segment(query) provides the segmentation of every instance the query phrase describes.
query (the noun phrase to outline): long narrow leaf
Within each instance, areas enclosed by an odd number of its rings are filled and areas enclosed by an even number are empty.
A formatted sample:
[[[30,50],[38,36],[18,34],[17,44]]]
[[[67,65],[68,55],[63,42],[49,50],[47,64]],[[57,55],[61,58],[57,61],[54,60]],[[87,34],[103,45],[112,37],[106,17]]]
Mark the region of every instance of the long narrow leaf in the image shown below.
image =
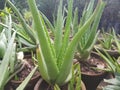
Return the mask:
[[[44,58],[41,51],[40,47],[38,47],[36,51],[37,52],[37,56],[38,62],[40,73],[44,80],[45,79],[48,83],[50,83],[49,80],[50,82],[50,77],[49,77],[47,69],[46,64],[44,60]]]
[[[34,34],[30,28],[30,26],[29,28],[22,16],[18,10],[12,3],[10,0],[7,0],[7,2],[15,12],[19,18],[20,21],[24,28],[24,29],[34,42],[36,41],[35,37],[33,36],[36,36],[32,34]]]
[[[107,57],[98,50],[96,49],[96,50],[99,54],[108,63],[109,66],[108,67],[110,67],[114,73],[116,71],[116,67],[114,61],[113,61],[112,57],[110,57],[110,55],[107,54],[106,52],[104,51],[107,56]],[[108,58],[107,57],[108,57]]]
[[[103,9],[104,11],[105,3],[101,2],[103,3],[98,10],[98,12],[95,17],[93,25],[92,24],[90,35],[87,42],[85,47],[88,48],[89,46],[90,44],[91,46],[91,42],[92,43],[94,39],[97,39],[95,38],[97,34],[96,33],[99,23],[100,19],[102,15]]]
[[[50,30],[51,30],[53,34],[55,33],[55,29],[53,25],[52,24],[45,15],[41,12],[40,12],[42,15],[45,21],[45,22]]]
[[[60,68],[63,62],[63,58],[64,60],[63,56],[64,58],[65,52],[66,50],[68,45],[70,32],[70,28],[72,21],[72,10],[73,4],[73,0],[69,0],[68,9],[68,13],[66,22],[65,26],[65,30],[64,37],[61,49],[61,52],[58,58],[58,61],[62,61],[58,64],[60,64],[59,66]]]
[[[57,58],[60,52],[60,50],[62,46],[62,36],[63,22],[63,18],[64,16],[62,14],[62,6],[63,2],[62,4],[63,0],[58,1],[60,2],[59,9],[58,7],[57,19],[55,27],[55,35],[54,44],[56,55]]]
[[[58,76],[57,81],[59,84],[63,84],[61,83],[64,82],[65,79],[68,75],[70,71],[72,64],[73,56],[75,51],[78,44],[78,42],[81,38],[81,37],[85,32],[90,25],[91,25],[93,20],[94,20],[95,15],[98,13],[98,9],[101,8],[99,7],[105,3],[98,3],[98,4],[93,14],[92,15],[84,25],[80,28],[79,27],[78,33],[76,33],[69,45],[67,49],[65,54],[64,61],[61,67],[62,67],[60,71],[60,75]]]
[[[28,0],[28,3],[31,10],[34,22],[34,28],[38,37],[38,42],[39,40],[40,47],[42,51],[46,65],[48,71],[49,77],[50,75],[51,82],[55,82],[54,81],[56,78],[59,71],[58,72],[58,68],[57,65],[55,61],[56,61],[54,50],[50,40],[50,38],[48,34],[47,27],[46,27],[42,17],[39,13],[38,8],[37,10],[37,5],[35,4],[35,0]],[[52,72],[53,70],[54,72],[54,73]]]
[[[0,82],[0,88],[3,87],[4,87],[5,82],[7,78],[10,73],[9,74],[8,68],[9,66],[11,53],[13,49],[14,40],[15,38],[16,32],[14,32],[11,39],[10,40],[9,45],[8,43],[8,47],[2,61],[0,65],[0,71],[1,75]]]
[[[16,90],[24,90],[24,89],[30,80],[37,69],[38,66],[34,67],[34,68],[30,73],[25,79],[18,87]]]

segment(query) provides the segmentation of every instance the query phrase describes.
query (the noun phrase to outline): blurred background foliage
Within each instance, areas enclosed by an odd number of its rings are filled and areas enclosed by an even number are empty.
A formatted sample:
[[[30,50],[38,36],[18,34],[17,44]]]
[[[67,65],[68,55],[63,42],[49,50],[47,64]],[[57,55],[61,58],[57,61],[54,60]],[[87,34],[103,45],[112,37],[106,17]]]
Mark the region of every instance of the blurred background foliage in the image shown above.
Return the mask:
[[[102,16],[99,26],[99,30],[100,29],[104,28],[105,31],[107,31],[111,28],[114,27],[117,34],[118,32],[120,35],[120,5],[119,7],[120,3],[120,0],[104,0],[107,1],[107,4]],[[53,23],[54,18],[54,16],[55,18],[57,13],[56,13],[58,6],[59,0],[36,0],[37,4],[38,7],[41,12]],[[28,10],[27,0],[11,0],[14,4],[23,14],[27,12],[25,11],[29,11]],[[89,3],[89,0],[74,0],[73,10],[75,10],[76,6],[78,8],[79,14],[79,18],[81,17],[83,9],[86,3]],[[3,9],[5,0],[0,0],[0,9]],[[65,8],[66,6],[67,8],[67,0],[63,0]],[[96,0],[97,3],[98,0]]]

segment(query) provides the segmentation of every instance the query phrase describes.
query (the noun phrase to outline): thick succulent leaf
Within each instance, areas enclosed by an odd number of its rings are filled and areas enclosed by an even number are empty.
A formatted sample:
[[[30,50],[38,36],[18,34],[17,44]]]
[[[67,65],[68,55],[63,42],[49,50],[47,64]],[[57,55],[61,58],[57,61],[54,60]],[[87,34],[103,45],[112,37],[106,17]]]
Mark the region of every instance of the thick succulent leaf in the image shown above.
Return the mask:
[[[73,0],[69,0],[68,4],[69,2],[68,7],[68,11],[67,18],[65,26],[65,29],[63,41],[62,45],[59,56],[57,59],[59,68],[61,68],[61,66],[63,62],[64,57],[66,49],[67,49],[69,41],[70,29],[70,28],[72,21],[72,10],[73,4]]]
[[[50,81],[48,73],[46,64],[43,56],[41,50],[39,46],[36,50],[38,63],[39,67],[40,73],[44,80],[46,80],[48,83]]]
[[[86,47],[84,49],[86,49],[88,52],[91,52],[97,40],[99,34],[99,31],[96,33],[96,35],[94,36],[94,38],[89,37],[91,38],[91,43],[89,43],[89,44],[87,42]],[[89,39],[90,40],[90,39]],[[88,44],[88,45],[87,44]]]
[[[28,3],[33,17],[34,23],[34,28],[36,32],[40,46],[42,53],[43,54],[46,65],[48,72],[48,74],[50,78],[51,82],[55,82],[53,81],[55,80],[57,76],[59,71],[57,66],[56,61],[54,50],[54,49],[50,40],[50,38],[48,34],[47,27],[45,25],[44,21],[37,8],[37,6],[35,2],[35,0],[28,0]],[[54,74],[53,72],[54,70]]]
[[[29,45],[32,44],[30,45],[35,45],[35,41],[34,43],[25,31],[24,29],[21,25],[14,23],[13,22],[13,26],[17,33],[17,37],[20,38],[22,38],[21,42],[26,45],[30,46]],[[24,43],[25,40],[26,43]],[[24,42],[22,42],[22,41],[23,41]],[[28,44],[28,43],[29,43],[30,44]]]
[[[53,35],[55,33],[55,29],[53,25],[52,24],[45,15],[41,12],[40,12],[44,19],[46,24],[47,24],[48,28],[52,31]]]
[[[8,39],[8,42],[11,38],[11,34],[12,26],[12,21],[10,13],[7,18],[6,16],[6,25],[8,26],[8,30],[6,30],[6,35]]]
[[[7,2],[16,14],[18,17],[21,23],[24,28],[24,29],[33,41],[34,43],[36,40],[34,36],[36,36],[32,34],[34,34],[30,27],[28,26],[25,20],[22,16],[18,10],[12,3],[10,0],[7,0]]]
[[[81,90],[81,76],[80,65],[81,64],[77,63],[73,65],[72,70],[72,77],[69,84],[68,85],[68,90],[75,90],[73,89],[77,90]]]
[[[89,46],[93,45],[91,44],[95,42],[93,41],[98,39],[95,39],[98,37],[95,35],[99,35],[97,34],[96,33],[97,29],[100,21],[100,19],[102,15],[103,9],[104,11],[105,3],[101,2],[102,3],[103,3],[98,10],[98,12],[95,17],[92,27],[89,29],[91,29],[90,32],[91,30],[90,35],[88,38],[87,42],[85,46],[85,48],[89,48]]]
[[[11,61],[10,62],[10,58],[12,54],[11,55],[12,50],[15,50],[13,48],[14,44],[13,46],[14,42],[14,41],[16,33],[14,32],[11,39],[10,39],[7,50],[6,51],[2,61],[0,65],[0,71],[1,75],[0,82],[0,88],[3,87],[4,87],[6,79],[7,80],[8,79],[10,72],[8,68]]]
[[[120,52],[120,45],[119,40],[118,40],[114,30],[113,29],[113,33],[116,44],[118,48],[119,54]]]
[[[73,31],[72,32],[74,36],[76,32],[77,34],[78,28],[78,8],[76,8],[74,13],[73,24]]]
[[[63,30],[62,32],[63,26],[63,19],[64,17],[62,12],[64,12],[62,10],[63,0],[58,1],[60,2],[60,4],[58,8],[57,19],[55,26],[55,33],[54,44],[56,56],[57,58],[60,52],[60,50],[62,46],[62,36]]]
[[[97,6],[97,7],[94,12],[88,20],[89,21],[85,21],[87,22],[80,28],[79,29],[78,31],[73,38],[68,47],[65,54],[62,66],[61,67],[60,73],[58,77],[56,82],[60,84],[60,85],[65,81],[65,77],[66,79],[68,75],[71,70],[72,63],[73,59],[74,53],[78,44],[78,42],[81,38],[81,37],[85,32],[87,29],[92,23],[96,14],[98,13],[98,9],[102,6],[100,5],[103,5],[103,3],[99,3]]]
[[[10,64],[10,73],[13,73],[15,69],[16,57],[16,43],[14,43],[12,47],[12,51],[10,57],[9,56],[10,62],[9,66]]]
[[[116,66],[112,57],[105,51],[104,50],[105,54],[101,53],[100,51],[96,49],[96,50],[101,57],[107,62],[108,66],[109,68],[110,66],[110,68],[114,73],[116,70]],[[106,55],[108,56],[105,56]]]

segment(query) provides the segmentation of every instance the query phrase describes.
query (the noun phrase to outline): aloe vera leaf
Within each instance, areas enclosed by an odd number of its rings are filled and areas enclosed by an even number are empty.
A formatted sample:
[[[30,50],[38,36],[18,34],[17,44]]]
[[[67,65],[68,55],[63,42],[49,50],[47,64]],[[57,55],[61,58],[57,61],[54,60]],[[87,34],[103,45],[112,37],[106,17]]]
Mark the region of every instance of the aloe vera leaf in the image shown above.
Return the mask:
[[[102,15],[102,13],[106,4],[107,3],[100,2],[103,3],[99,9],[98,8],[98,12],[95,17],[93,25],[92,24],[90,35],[85,46],[85,48],[87,48],[91,45],[94,40],[95,39],[97,38],[95,38],[97,34],[96,33],[100,20],[100,19]]]
[[[115,41],[116,44],[119,52],[120,54],[120,45],[119,40],[118,40],[116,35],[114,30],[113,33]]]
[[[14,10],[19,19],[21,23],[24,28],[24,29],[30,37],[34,42],[36,41],[35,37],[33,36],[36,36],[32,34],[34,34],[32,30],[30,28],[26,23],[24,19],[18,10],[12,3],[10,0],[7,0],[7,2],[13,10],[13,12]]]
[[[78,8],[76,8],[74,13],[73,24],[73,34],[74,36],[76,32],[77,34],[78,28]]]
[[[37,70],[38,66],[34,67],[34,68],[30,73],[25,79],[17,88],[16,90],[24,90],[24,89],[32,77],[36,70]]]
[[[50,83],[49,81],[50,81],[48,74],[48,73],[45,61],[44,62],[44,57],[43,56],[40,48],[38,47],[36,50],[37,54],[37,58],[39,67],[40,73],[44,80],[45,80]]]
[[[98,12],[98,8],[99,9],[102,4],[103,6],[103,3],[98,3],[98,4],[95,10],[91,16],[88,20],[89,21],[85,21],[87,22],[80,28],[79,29],[75,36],[74,36],[67,49],[65,54],[64,61],[61,67],[61,69],[59,73],[60,73],[56,81],[58,83],[61,85],[64,81],[68,75],[70,71],[72,64],[74,53],[78,44],[78,42],[81,38],[81,37],[87,29],[89,26],[90,25],[91,25],[93,21],[95,16]]]
[[[81,19],[80,26],[79,24],[80,28],[83,24],[84,26],[84,24],[88,19],[93,12],[94,1],[96,0],[90,0],[89,4],[87,5],[86,3],[86,5],[83,12]],[[81,39],[79,44],[82,44],[78,46],[80,47],[78,48],[81,48],[81,50],[85,50],[83,49],[85,46],[85,45],[87,42],[90,36],[89,34],[91,33],[90,27],[92,26],[89,26],[88,29],[82,37],[82,39]]]
[[[68,11],[67,18],[65,26],[65,31],[63,43],[63,48],[65,49],[68,45],[69,40],[70,30],[71,26],[70,28],[72,21],[72,12],[73,4],[73,0],[69,0],[68,4],[69,2],[68,7]],[[63,51],[64,51],[64,50],[63,49]]]
[[[72,21],[72,10],[73,4],[73,0],[69,0],[68,9],[68,13],[66,22],[65,27],[65,31],[63,40],[62,47],[60,51],[60,56],[59,54],[58,60],[57,58],[59,68],[60,68],[63,62],[63,58],[65,54],[66,49],[68,45],[70,32],[70,28]]]
[[[86,47],[88,52],[92,52],[91,51],[93,48],[96,42],[98,37],[99,31],[98,31],[95,36],[92,42],[87,49],[87,47]]]
[[[62,28],[63,24],[63,18],[64,16],[62,14],[62,8],[63,0],[58,1],[60,2],[60,4],[58,8],[57,19],[55,26],[55,35],[54,44],[56,55],[57,58],[58,56],[59,55],[62,44],[62,35],[63,31],[62,33],[63,26]]]
[[[13,73],[14,71],[14,67],[15,69],[14,65],[15,67],[16,57],[16,44],[14,43],[12,47],[13,47],[12,50],[10,58],[10,72]]]
[[[86,13],[85,17],[85,21],[87,21],[88,18],[89,20],[89,18],[93,12],[94,6],[94,4],[95,0],[90,0],[88,7],[85,9]]]
[[[104,51],[108,57],[108,58],[98,50],[96,48],[96,50],[101,57],[108,63],[108,68],[109,66],[110,70],[111,68],[114,73],[116,70],[116,66],[115,66],[113,61],[111,57]]]
[[[45,21],[48,26],[48,28],[52,31],[53,35],[55,33],[55,29],[53,25],[52,24],[45,15],[41,12],[40,12],[42,15]]]
[[[38,35],[38,40],[40,45],[41,51],[42,49],[42,54],[43,54],[46,65],[48,72],[48,74],[50,78],[51,82],[55,82],[53,81],[55,80],[57,76],[59,71],[56,63],[56,60],[53,46],[52,46],[49,35],[48,36],[48,32],[42,17],[39,13],[39,12],[36,5],[35,0],[28,0],[28,3],[33,17],[34,23],[34,28],[36,31],[37,37]],[[54,70],[54,74],[53,72]]]
[[[8,47],[4,56],[2,62],[0,66],[0,71],[1,75],[0,82],[0,88],[4,86],[2,85],[6,82],[5,81],[9,74],[8,67],[10,62],[10,58],[9,58],[11,55],[12,50],[13,48],[12,49],[13,46],[16,33],[17,32],[14,32],[11,39],[10,40],[9,45],[8,43]]]
[[[7,35],[8,39],[8,42],[11,37],[12,24],[12,19],[10,13],[7,18],[6,16],[7,19],[8,17],[8,20],[6,20],[6,25],[8,25],[8,30],[6,30]]]
[[[33,45],[35,45],[35,41],[34,43],[25,31],[23,27],[15,23],[13,23],[13,28],[14,26],[15,31],[17,31],[18,38],[21,37],[22,38],[29,43]],[[32,28],[31,29],[32,31]]]

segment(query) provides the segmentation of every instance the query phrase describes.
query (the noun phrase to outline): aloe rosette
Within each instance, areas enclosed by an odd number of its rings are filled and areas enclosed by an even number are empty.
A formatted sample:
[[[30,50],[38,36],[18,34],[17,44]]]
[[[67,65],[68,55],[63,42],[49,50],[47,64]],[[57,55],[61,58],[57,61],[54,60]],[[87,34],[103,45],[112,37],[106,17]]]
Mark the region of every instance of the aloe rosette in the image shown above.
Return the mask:
[[[104,5],[104,1],[103,3],[102,0],[99,0],[102,2],[99,2],[96,8],[93,13],[82,26],[78,28],[78,31],[71,40],[69,39],[71,26],[72,20],[72,14],[73,0],[69,0],[68,5],[68,10],[66,18],[66,21],[64,17],[64,12],[62,9],[62,0],[60,0],[60,4],[58,8],[58,12],[56,21],[55,25],[52,26],[52,25],[44,15],[40,13],[35,2],[35,0],[28,0],[29,7],[32,14],[34,23],[34,28],[31,30],[34,30],[36,37],[37,35],[36,40],[38,46],[36,49],[38,64],[41,76],[45,80],[50,84],[55,85],[53,84],[63,85],[71,79],[72,73],[72,68],[74,55],[76,48],[78,44],[81,39],[82,35],[86,32],[88,28],[93,22],[96,15],[97,13],[97,15],[101,13],[101,10]],[[8,3],[16,13],[19,17],[22,24],[24,28],[28,33],[27,28],[26,30],[27,25],[22,18],[12,3],[8,0]],[[47,25],[52,30],[54,37],[54,41],[52,42],[47,29]],[[64,29],[64,35],[63,32],[63,27]],[[35,37],[35,36],[31,36],[34,37]],[[67,22],[64,22],[65,21]]]

